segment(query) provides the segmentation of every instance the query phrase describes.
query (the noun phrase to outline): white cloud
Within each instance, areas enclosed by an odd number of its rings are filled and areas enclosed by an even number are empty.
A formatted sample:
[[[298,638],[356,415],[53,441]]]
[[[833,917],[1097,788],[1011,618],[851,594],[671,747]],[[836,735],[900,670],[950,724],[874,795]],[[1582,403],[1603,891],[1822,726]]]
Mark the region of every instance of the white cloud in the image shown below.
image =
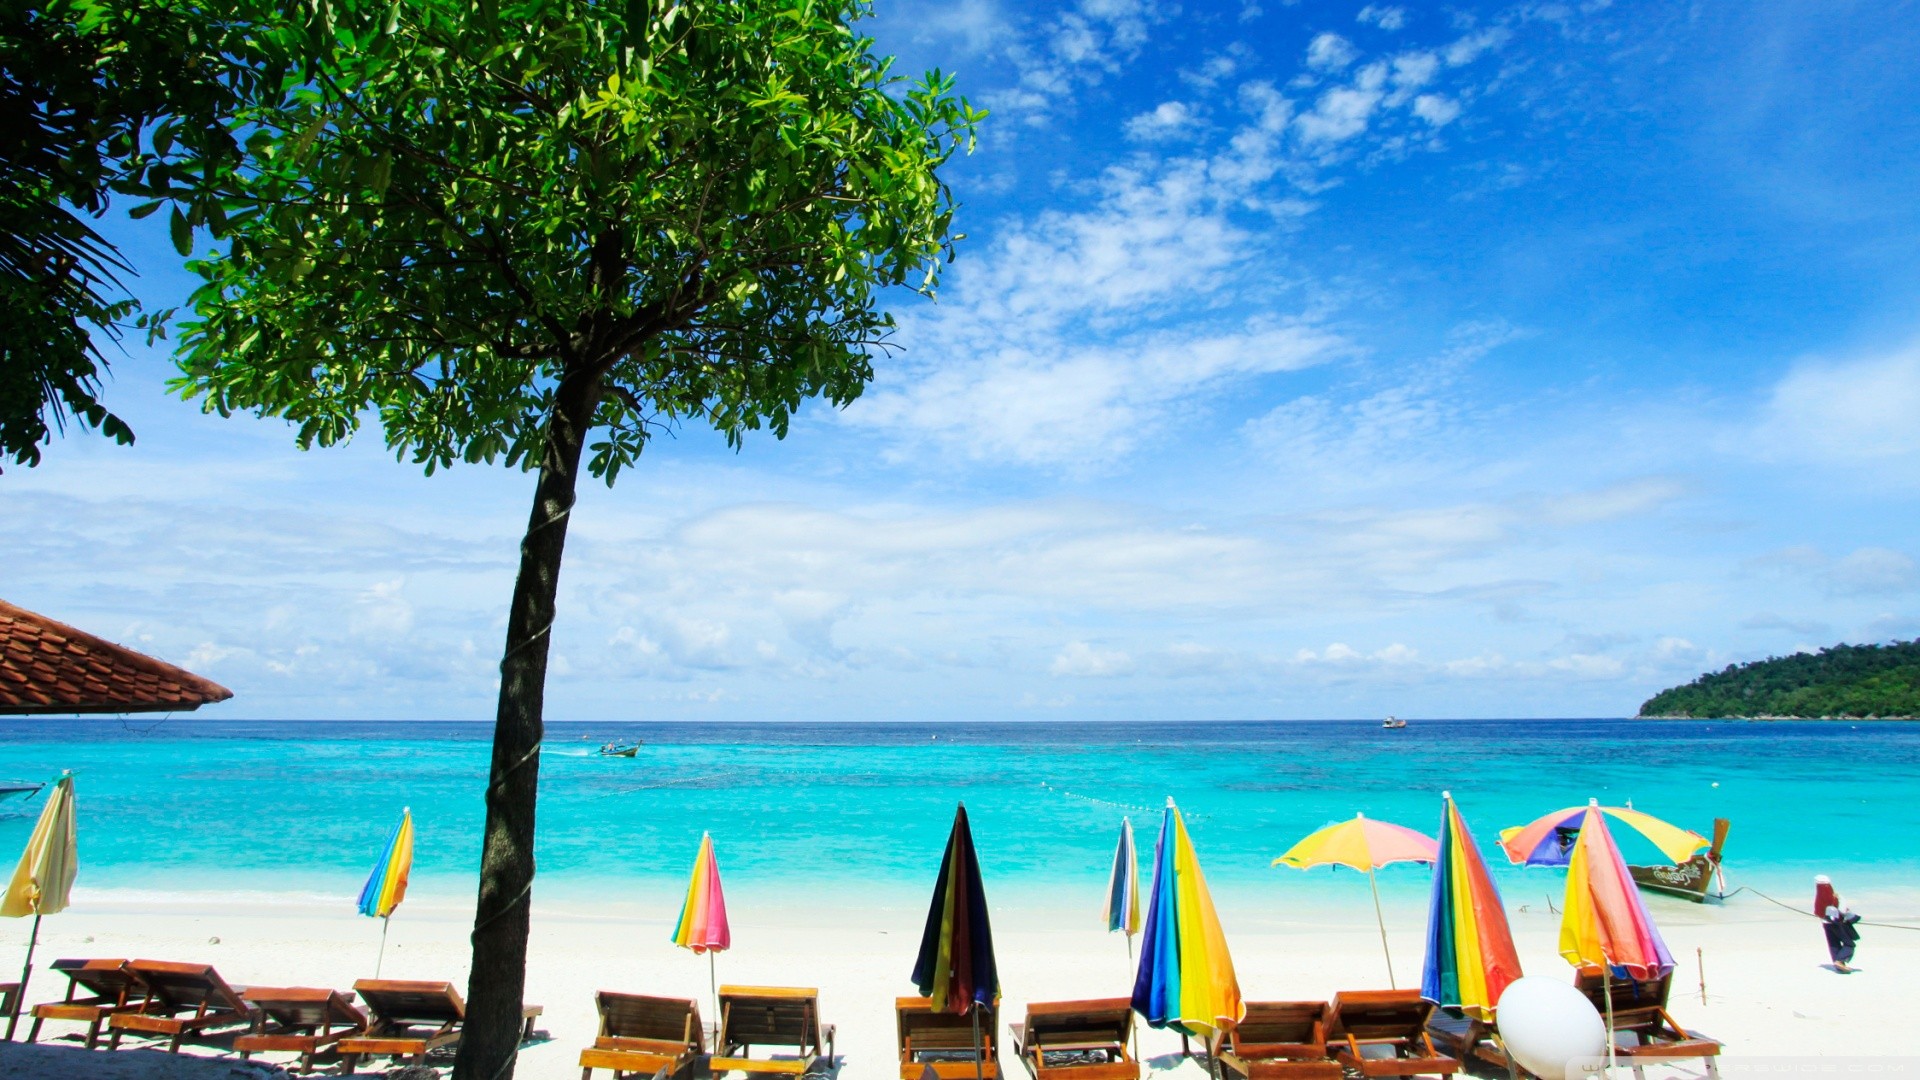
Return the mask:
[[[1124,126],[1125,135],[1134,141],[1149,142],[1191,138],[1198,134],[1195,129],[1199,121],[1194,109],[1185,103],[1177,101],[1168,101],[1147,112],[1135,115],[1127,120]]]
[[[1105,677],[1128,674],[1136,668],[1132,659],[1126,652],[1096,648],[1084,642],[1074,641],[1065,646],[1052,662],[1050,670],[1054,676]]]
[[[1330,32],[1324,32],[1313,38],[1308,47],[1305,62],[1310,69],[1325,72],[1332,72],[1344,69],[1357,58],[1358,52],[1343,36]]]
[[[1442,95],[1424,94],[1416,97],[1413,107],[1414,114],[1434,127],[1443,127],[1458,117],[1461,111],[1459,103]]]
[[[1511,32],[1502,27],[1489,27],[1466,35],[1451,43],[1441,51],[1449,66],[1459,67],[1471,63],[1487,52],[1499,49],[1511,38]]]
[[[1392,31],[1404,28],[1408,21],[1408,13],[1404,7],[1369,4],[1361,9],[1356,16],[1358,22],[1373,24],[1384,30]]]
[[[1763,410],[1756,445],[1759,455],[1772,459],[1797,458],[1830,463],[1860,463],[1887,462],[1920,454],[1920,361],[1920,340],[1892,351],[1843,361],[1808,360],[1796,365],[1776,383]]]
[[[1850,596],[1880,596],[1910,592],[1920,585],[1920,566],[1913,557],[1902,552],[1882,547],[1862,547],[1837,560],[1824,574],[1829,590],[1837,595]]]

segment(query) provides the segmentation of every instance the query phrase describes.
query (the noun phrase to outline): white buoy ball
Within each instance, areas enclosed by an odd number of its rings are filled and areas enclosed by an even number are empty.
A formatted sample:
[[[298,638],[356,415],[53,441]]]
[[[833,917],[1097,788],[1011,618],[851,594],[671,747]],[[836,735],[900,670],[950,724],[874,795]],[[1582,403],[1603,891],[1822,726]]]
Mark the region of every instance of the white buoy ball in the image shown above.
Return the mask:
[[[1510,983],[1497,1003],[1497,1030],[1515,1062],[1544,1080],[1581,1076],[1598,1069],[1605,1054],[1606,1032],[1604,1021],[1588,999],[1568,983],[1539,976],[1527,976]]]

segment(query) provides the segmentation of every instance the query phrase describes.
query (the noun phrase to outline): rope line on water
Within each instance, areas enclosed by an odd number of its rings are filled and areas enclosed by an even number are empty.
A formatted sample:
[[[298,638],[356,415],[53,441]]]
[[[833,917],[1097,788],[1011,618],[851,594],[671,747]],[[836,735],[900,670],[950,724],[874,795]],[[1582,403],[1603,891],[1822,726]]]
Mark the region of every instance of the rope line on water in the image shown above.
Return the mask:
[[[1822,919],[1821,916],[1797,906],[1780,901],[1750,886],[1743,885],[1729,893],[1723,894],[1720,898],[1727,901],[1743,892],[1750,892],[1764,900],[1790,911],[1811,918]],[[1920,926],[1866,921],[1863,920],[1856,925],[1884,928],[1920,931]]]
[[[1056,787],[1045,781],[1040,781],[1039,786],[1048,791],[1093,804],[1144,815],[1160,814],[1164,808],[1129,804],[1082,794],[1068,789]],[[1207,821],[1213,815],[1188,812],[1183,809],[1182,816],[1191,823],[1199,823]]]

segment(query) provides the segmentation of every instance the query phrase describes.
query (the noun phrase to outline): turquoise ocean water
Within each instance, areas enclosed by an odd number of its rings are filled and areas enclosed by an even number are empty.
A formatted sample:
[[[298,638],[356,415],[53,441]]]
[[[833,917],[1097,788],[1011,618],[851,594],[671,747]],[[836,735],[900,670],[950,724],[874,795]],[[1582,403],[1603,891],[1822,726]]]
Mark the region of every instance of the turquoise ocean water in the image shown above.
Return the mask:
[[[538,897],[587,901],[628,884],[668,890],[683,880],[702,830],[713,832],[729,893],[792,892],[905,900],[928,892],[956,801],[967,803],[989,888],[999,902],[1097,902],[1122,814],[1131,814],[1146,858],[1166,796],[1178,799],[1214,890],[1246,898],[1307,901],[1325,882],[1269,863],[1305,832],[1356,811],[1434,832],[1442,789],[1451,789],[1489,856],[1499,829],[1590,798],[1625,803],[1705,833],[1716,815],[1733,820],[1726,861],[1731,879],[1799,900],[1812,873],[1827,871],[1851,891],[1920,889],[1920,725],[1846,723],[1418,720],[1404,732],[1382,732],[1377,721],[1137,724],[552,724],[543,753]],[[239,890],[352,896],[403,805],[417,820],[416,893],[471,896],[490,734],[486,724],[0,719],[0,778],[39,778],[74,770],[81,821],[82,888],[134,892]],[[1558,893],[1558,871],[1507,868],[1495,873],[1510,896]],[[1425,894],[1428,872],[1403,866],[1380,875],[1389,899],[1410,903]],[[19,849],[38,802],[0,812],[0,852]],[[633,761],[594,755],[602,740],[645,740]],[[1651,850],[1623,838],[1630,861]]]

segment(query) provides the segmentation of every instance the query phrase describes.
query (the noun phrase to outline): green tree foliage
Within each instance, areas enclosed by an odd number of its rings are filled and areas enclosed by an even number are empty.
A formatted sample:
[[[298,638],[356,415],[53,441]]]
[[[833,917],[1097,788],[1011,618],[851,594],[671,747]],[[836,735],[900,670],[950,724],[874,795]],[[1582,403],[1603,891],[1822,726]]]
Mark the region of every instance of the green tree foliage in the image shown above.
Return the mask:
[[[539,471],[502,657],[469,1004],[455,1075],[492,1080],[510,1074],[519,1024],[547,648],[566,529],[581,468],[611,483],[659,430],[688,422],[710,425],[735,444],[757,427],[784,436],[797,409],[812,397],[843,405],[862,391],[893,324],[882,303],[891,291],[932,293],[951,250],[953,201],[938,169],[970,144],[979,118],[938,71],[912,83],[898,78],[855,29],[867,0],[630,0],[415,0],[402,4],[341,2],[324,12],[331,44],[305,81],[235,117],[251,161],[224,206],[225,251],[194,266],[205,279],[184,332],[177,389],[221,414],[242,411],[291,419],[303,446],[337,444],[375,420],[389,448],[430,472],[457,462],[499,462]]]
[[[132,443],[133,432],[99,401],[107,365],[96,341],[117,341],[130,326],[149,325],[121,283],[133,268],[87,224],[118,194],[167,199],[143,203],[144,214],[168,205],[176,242],[183,248],[212,205],[194,197],[238,165],[240,148],[221,122],[241,99],[285,75],[283,46],[297,42],[254,33],[247,2],[222,3],[215,12],[191,0],[51,0],[0,5],[0,458],[29,466],[39,463],[42,446],[71,419],[123,443]]]
[[[1854,718],[1920,717],[1920,640],[1880,645],[1838,645],[1812,653],[1801,653],[1726,668],[1651,697],[1639,710],[1642,717],[1732,718],[1737,717]]]

